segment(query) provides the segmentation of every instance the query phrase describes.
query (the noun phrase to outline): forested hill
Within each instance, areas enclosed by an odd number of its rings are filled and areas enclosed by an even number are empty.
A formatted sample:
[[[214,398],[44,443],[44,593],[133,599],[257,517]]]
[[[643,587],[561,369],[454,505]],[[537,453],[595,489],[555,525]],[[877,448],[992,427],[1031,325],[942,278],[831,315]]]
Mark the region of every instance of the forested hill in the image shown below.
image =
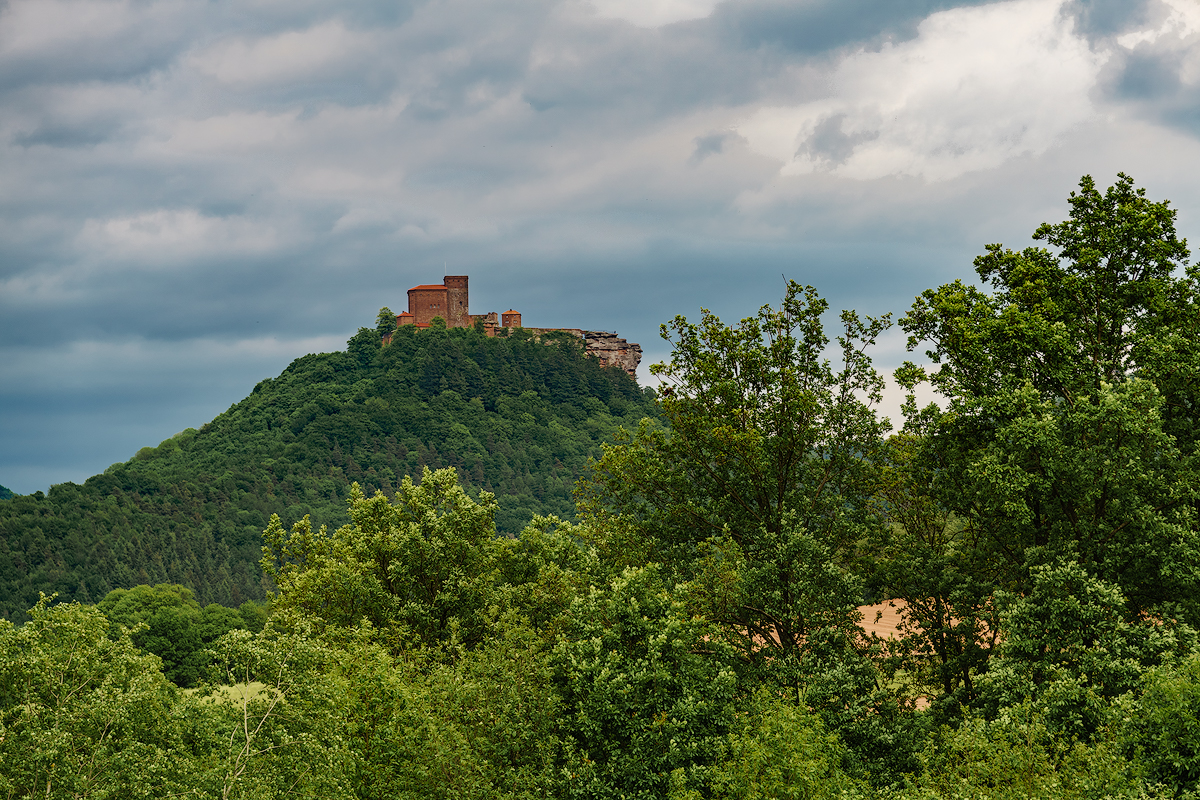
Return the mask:
[[[350,484],[357,481],[369,495],[379,488],[390,494],[404,474],[419,477],[423,468],[455,467],[469,491],[489,490],[499,496],[498,530],[515,533],[536,513],[573,517],[572,489],[587,461],[620,426],[634,427],[642,417],[656,414],[651,390],[643,390],[619,368],[605,368],[583,354],[579,341],[566,335],[535,341],[521,332],[506,338],[488,338],[473,329],[417,329],[405,326],[383,347],[378,332],[362,328],[343,352],[307,355],[294,361],[278,378],[261,381],[249,396],[201,428],[187,430],[85,481],[0,501],[0,616],[20,622],[40,592],[58,592],[61,600],[99,601],[113,588],[169,582],[188,586],[200,602],[235,605],[264,595],[259,568],[263,530],[274,512],[289,524],[310,513],[315,524],[344,525]]]
[[[14,496],[14,493],[10,490],[3,486],[0,486],[0,500],[8,499]]]

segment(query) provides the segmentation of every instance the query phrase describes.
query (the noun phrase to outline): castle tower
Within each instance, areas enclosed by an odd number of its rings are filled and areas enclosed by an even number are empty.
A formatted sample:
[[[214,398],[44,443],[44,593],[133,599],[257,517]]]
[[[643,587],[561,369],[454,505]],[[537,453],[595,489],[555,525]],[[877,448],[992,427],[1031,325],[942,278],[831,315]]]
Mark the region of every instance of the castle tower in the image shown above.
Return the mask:
[[[511,310],[502,313],[502,327],[507,328],[513,328],[522,327],[521,314],[519,311]]]
[[[421,326],[428,325],[435,316],[439,316],[446,320],[449,328],[448,297],[447,288],[443,285],[419,285],[408,290],[409,306],[409,312],[412,316],[412,321]]]
[[[469,312],[468,283],[468,276],[446,276],[444,280],[447,296],[447,307],[445,317],[448,327],[454,328],[467,327],[472,324]]]

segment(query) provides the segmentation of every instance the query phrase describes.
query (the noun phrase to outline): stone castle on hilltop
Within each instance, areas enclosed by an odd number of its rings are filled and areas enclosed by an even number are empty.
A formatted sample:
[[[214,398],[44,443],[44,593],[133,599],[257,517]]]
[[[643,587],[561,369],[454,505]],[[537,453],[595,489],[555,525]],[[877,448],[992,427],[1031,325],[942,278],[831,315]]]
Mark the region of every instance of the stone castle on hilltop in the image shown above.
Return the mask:
[[[587,355],[598,358],[603,366],[619,366],[635,379],[642,352],[640,345],[617,337],[615,332],[586,330],[574,328],[530,328],[522,326],[522,313],[511,309],[502,313],[471,314],[469,310],[468,276],[445,276],[443,284],[418,285],[408,290],[408,310],[396,316],[397,326],[411,325],[427,329],[435,317],[441,317],[449,328],[471,327],[480,324],[486,336],[507,335],[518,328],[537,336],[553,332],[564,332],[583,339]]]

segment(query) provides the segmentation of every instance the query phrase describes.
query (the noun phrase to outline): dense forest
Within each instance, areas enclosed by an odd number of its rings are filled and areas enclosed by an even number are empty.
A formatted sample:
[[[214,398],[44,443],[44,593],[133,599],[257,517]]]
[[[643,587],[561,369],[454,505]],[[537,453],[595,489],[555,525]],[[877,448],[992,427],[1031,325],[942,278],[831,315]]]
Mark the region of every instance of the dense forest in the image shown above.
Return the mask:
[[[1200,795],[1200,417],[1200,280],[1166,202],[1152,202],[1124,175],[1104,192],[1084,177],[1064,222],[1036,229],[1037,246],[1015,251],[993,244],[974,263],[983,287],[960,281],[923,292],[898,323],[931,366],[906,365],[896,375],[906,388],[932,383],[944,401],[920,408],[911,395],[895,432],[872,411],[884,386],[867,353],[892,321],[843,311],[835,340],[825,334],[826,303],[814,289],[790,282],[781,304],[730,326],[708,312],[664,324],[672,356],[653,370],[664,380],[653,417],[618,429],[579,483],[574,520],[536,514],[516,537],[500,534],[501,498],[470,483],[470,462],[399,478],[391,487],[351,485],[344,526],[272,516],[262,534],[260,570],[274,588],[267,602],[203,606],[186,586],[167,584],[112,590],[96,606],[41,597],[23,626],[0,620],[0,793],[10,797],[437,798],[714,798],[1194,798]],[[867,636],[860,609],[865,599],[891,601],[902,616],[897,637]],[[348,352],[376,364],[379,346],[366,336]]]
[[[94,603],[113,589],[170,582],[188,587],[200,603],[234,606],[265,596],[259,564],[262,533],[273,513],[290,523],[306,516],[334,528],[348,521],[345,504],[352,484],[391,494],[405,475],[420,475],[423,468],[453,467],[472,492],[491,491],[500,498],[496,518],[500,533],[516,534],[535,513],[574,518],[572,491],[589,458],[600,456],[600,443],[655,412],[652,391],[643,391],[619,368],[604,368],[583,353],[580,341],[564,334],[536,340],[520,331],[511,337],[488,338],[475,329],[406,328],[396,331],[362,328],[343,352],[308,355],[294,361],[279,377],[260,382],[249,396],[198,430],[189,429],[80,484],[66,483],[42,492],[0,501],[0,616],[20,622],[41,592]]]

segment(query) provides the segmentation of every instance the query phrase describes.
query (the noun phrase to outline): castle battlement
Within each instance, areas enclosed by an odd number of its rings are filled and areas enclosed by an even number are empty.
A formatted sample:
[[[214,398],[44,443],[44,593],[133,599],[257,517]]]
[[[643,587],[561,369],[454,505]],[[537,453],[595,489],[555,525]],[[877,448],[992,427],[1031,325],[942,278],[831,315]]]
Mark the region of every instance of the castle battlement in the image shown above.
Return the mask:
[[[600,360],[602,366],[619,366],[635,379],[642,352],[640,345],[617,337],[615,332],[586,330],[573,328],[524,328],[521,313],[512,309],[502,313],[471,314],[469,310],[468,276],[445,276],[443,284],[422,284],[408,290],[408,310],[396,316],[397,326],[411,325],[427,329],[435,317],[441,317],[449,328],[471,327],[481,322],[485,335],[495,337],[500,330],[506,333],[521,328],[537,336],[553,332],[565,332],[584,340],[586,353]]]

